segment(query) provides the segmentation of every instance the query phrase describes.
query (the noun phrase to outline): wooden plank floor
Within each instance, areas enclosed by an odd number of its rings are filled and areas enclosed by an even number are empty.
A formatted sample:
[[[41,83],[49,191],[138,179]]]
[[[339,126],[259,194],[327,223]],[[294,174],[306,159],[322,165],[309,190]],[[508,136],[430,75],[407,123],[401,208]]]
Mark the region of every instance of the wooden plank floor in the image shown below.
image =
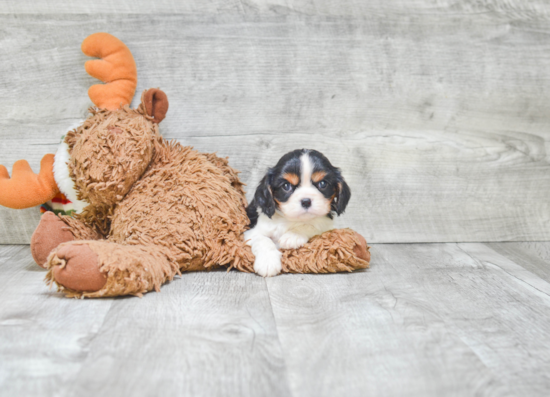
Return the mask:
[[[151,293],[142,298],[87,300],[67,300],[43,284],[44,271],[33,264],[28,246],[0,246],[0,396],[100,395],[105,396],[142,396],[165,395],[196,396],[506,396],[546,396],[550,387],[550,242],[543,243],[391,244],[374,245],[371,270],[347,274],[325,275],[286,275],[268,279],[236,272],[189,273],[163,287],[162,293]]]

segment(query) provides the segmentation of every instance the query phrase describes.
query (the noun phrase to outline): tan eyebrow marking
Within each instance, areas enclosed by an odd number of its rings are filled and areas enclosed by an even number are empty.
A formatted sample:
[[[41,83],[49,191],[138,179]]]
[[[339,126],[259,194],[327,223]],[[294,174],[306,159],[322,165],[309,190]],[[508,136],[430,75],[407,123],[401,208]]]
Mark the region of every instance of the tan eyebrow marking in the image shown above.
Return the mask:
[[[298,185],[299,183],[299,176],[293,173],[285,173],[283,176],[283,178],[293,185]]]
[[[312,181],[316,183],[319,182],[325,178],[326,174],[326,172],[322,171],[318,171],[314,173],[313,173],[312,177]]]

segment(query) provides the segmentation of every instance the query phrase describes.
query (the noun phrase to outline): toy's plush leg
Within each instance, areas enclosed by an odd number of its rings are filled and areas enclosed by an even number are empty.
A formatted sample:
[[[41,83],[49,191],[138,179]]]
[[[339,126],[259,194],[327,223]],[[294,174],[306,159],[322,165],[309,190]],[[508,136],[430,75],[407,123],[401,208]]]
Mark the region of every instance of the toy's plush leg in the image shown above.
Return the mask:
[[[305,245],[298,249],[282,250],[282,273],[325,273],[350,272],[354,270],[368,268],[370,260],[369,248],[363,236],[350,229],[335,229],[314,237]],[[244,244],[237,250],[240,260],[231,266],[242,272],[254,272],[254,257],[249,246]]]
[[[369,248],[365,240],[361,235],[354,231],[349,229],[336,229],[324,233],[318,236],[313,237],[306,245],[298,249],[283,250],[282,263],[282,273],[325,273],[348,272],[369,267],[370,257]]]
[[[40,221],[31,238],[31,253],[35,261],[39,266],[44,267],[48,256],[51,251],[61,243],[74,240],[74,237],[65,223],[57,216],[52,212],[46,212],[41,217]]]
[[[162,284],[173,279],[174,275],[179,274],[178,264],[170,261],[161,248],[156,246],[128,245],[123,245],[106,241],[75,241],[62,244],[50,254],[46,266],[49,271],[46,277],[46,282],[57,284],[59,290],[69,297],[103,297],[129,295],[141,295],[154,289],[159,291]]]
[[[31,252],[34,260],[39,266],[44,267],[49,254],[55,248],[62,243],[82,239],[98,239],[102,238],[98,233],[83,224],[82,222],[70,217],[64,216],[58,216],[49,211],[43,214],[39,223],[31,238]]]
[[[229,249],[220,246],[220,251],[225,252],[225,256],[221,257],[218,256],[215,260],[224,265],[228,265],[228,269],[235,269],[244,272],[254,272],[254,265],[255,257],[251,250],[251,247],[246,244],[240,239],[227,244],[232,247]]]

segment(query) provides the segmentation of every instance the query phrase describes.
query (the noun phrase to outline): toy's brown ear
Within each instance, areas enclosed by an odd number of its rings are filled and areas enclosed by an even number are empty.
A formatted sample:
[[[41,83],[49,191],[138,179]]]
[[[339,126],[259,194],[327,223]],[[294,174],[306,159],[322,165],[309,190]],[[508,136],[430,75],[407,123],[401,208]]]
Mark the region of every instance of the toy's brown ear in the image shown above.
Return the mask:
[[[155,123],[160,123],[165,117],[168,110],[169,104],[166,94],[162,90],[158,89],[149,89],[143,93],[142,98],[142,102],[148,115],[153,117]]]

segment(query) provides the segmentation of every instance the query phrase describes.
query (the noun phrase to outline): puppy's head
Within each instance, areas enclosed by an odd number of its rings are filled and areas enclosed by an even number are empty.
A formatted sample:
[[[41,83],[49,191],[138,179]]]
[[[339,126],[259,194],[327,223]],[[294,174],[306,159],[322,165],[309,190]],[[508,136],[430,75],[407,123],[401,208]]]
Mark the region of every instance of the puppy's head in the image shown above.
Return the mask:
[[[275,167],[270,169],[261,181],[254,197],[254,201],[264,214],[270,217],[278,210],[288,219],[299,221],[306,220],[321,216],[332,216],[333,211],[338,215],[343,213],[349,201],[351,194],[349,187],[342,176],[340,170],[332,165],[324,155],[314,150],[300,149],[288,153],[281,158]]]

